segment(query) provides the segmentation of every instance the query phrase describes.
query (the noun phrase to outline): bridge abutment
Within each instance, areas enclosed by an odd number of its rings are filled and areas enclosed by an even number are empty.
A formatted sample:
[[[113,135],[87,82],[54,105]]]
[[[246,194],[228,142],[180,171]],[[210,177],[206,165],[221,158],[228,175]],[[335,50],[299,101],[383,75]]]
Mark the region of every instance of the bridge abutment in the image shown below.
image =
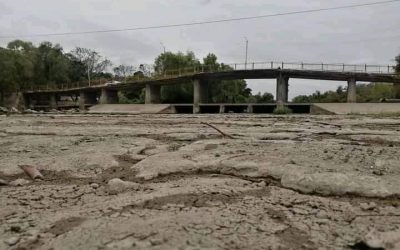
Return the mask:
[[[194,90],[193,97],[193,104],[194,104],[193,108],[193,112],[195,113],[199,113],[200,111],[200,107],[199,105],[203,103],[208,103],[208,81],[200,80],[197,79],[193,81],[193,92]]]
[[[103,88],[102,90],[101,88],[101,93],[100,97],[99,104],[117,104],[119,100],[118,99],[118,90],[112,90]]]
[[[146,84],[145,93],[145,104],[157,104],[161,103],[161,87],[160,85],[156,85]]]
[[[348,80],[347,95],[347,102],[350,103],[356,103],[357,101],[356,84],[356,79],[354,78],[352,78]]]
[[[279,75],[277,79],[276,94],[276,100],[279,105],[283,104],[288,102],[289,82],[289,77],[283,75]]]

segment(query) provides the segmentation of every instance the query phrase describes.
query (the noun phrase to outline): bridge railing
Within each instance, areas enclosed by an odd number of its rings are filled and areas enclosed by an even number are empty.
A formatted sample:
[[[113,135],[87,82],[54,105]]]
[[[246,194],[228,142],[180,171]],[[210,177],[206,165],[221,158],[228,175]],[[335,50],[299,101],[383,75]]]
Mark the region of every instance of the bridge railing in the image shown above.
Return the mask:
[[[248,63],[226,64],[234,70],[246,70],[269,69],[281,69],[300,70],[321,71],[344,72],[364,73],[385,74],[395,74],[394,66],[386,65],[379,65],[357,64],[335,64],[313,63],[306,63],[298,62],[294,63],[282,62],[270,61],[272,62],[254,62]]]
[[[284,69],[291,70],[301,70],[318,71],[337,72],[383,74],[395,74],[394,67],[389,65],[378,65],[356,64],[335,64],[292,62],[281,62],[272,61],[268,62],[260,62],[238,63],[215,65],[201,65],[171,70],[167,70],[160,72],[156,72],[153,66],[147,67],[150,69],[146,76],[140,75],[129,77],[129,83],[150,81],[159,80],[191,75],[201,73],[224,72],[243,70]],[[53,85],[36,86],[32,91],[38,91],[61,90],[79,88],[93,86],[99,86],[109,84],[110,80],[102,78],[100,79],[94,79],[90,81],[84,81],[72,83],[68,83]],[[121,80],[122,83],[125,80]]]

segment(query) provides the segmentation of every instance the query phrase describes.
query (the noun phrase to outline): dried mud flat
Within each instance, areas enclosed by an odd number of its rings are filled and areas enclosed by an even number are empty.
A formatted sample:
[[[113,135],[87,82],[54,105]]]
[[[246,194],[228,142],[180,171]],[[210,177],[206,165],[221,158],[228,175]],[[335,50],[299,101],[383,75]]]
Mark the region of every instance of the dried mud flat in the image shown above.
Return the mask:
[[[400,249],[400,119],[395,117],[329,116],[287,116],[233,115],[141,115],[132,116],[56,115],[0,116],[0,249]],[[45,180],[31,182],[19,167],[22,163],[40,167]],[[224,138],[215,130],[200,123],[206,121],[235,138]]]

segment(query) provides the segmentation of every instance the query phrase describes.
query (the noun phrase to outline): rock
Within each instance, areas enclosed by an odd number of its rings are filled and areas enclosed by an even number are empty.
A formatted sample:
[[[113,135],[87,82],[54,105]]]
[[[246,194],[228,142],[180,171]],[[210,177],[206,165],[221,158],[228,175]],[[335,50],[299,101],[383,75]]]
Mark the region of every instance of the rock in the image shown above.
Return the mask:
[[[368,203],[361,203],[360,206],[362,210],[374,210],[376,208],[377,204],[375,202],[372,202]]]
[[[5,243],[10,246],[14,246],[16,244],[20,241],[20,238],[18,237],[12,237],[3,241],[5,242]]]
[[[95,183],[91,183],[90,186],[91,188],[95,189],[99,188],[99,184]]]
[[[20,112],[17,108],[13,107],[12,108],[11,107],[9,111],[11,112],[9,113],[20,113]]]
[[[336,195],[353,194],[368,197],[376,197],[383,198],[398,195],[400,191],[397,187],[399,181],[395,179],[384,179],[363,175],[359,175],[352,173],[333,173],[329,172],[315,173],[307,173],[303,171],[298,171],[294,171],[288,172],[283,175],[281,181],[282,186],[296,190],[305,193],[316,193],[326,195]]]
[[[31,109],[27,109],[23,111],[25,112],[23,113],[30,114],[39,113],[36,111]]]
[[[7,114],[8,113],[8,109],[4,107],[0,106],[0,114]]]
[[[130,189],[138,189],[139,185],[137,183],[125,181],[124,181],[120,179],[116,178],[111,180],[108,182],[108,193],[111,194],[117,194],[121,193]]]
[[[9,183],[9,185],[14,186],[22,186],[26,185],[30,183],[31,182],[25,179],[20,178],[20,179],[15,180]]]
[[[265,181],[262,181],[256,184],[258,185],[256,186],[261,187],[266,187],[267,185]]]
[[[372,174],[373,173],[375,175],[380,176],[384,175],[384,172],[382,170],[379,169],[373,170]]]
[[[400,249],[400,229],[396,229],[398,230],[387,232],[378,232],[375,230],[370,231],[364,238],[362,243],[363,243],[371,249],[383,249],[387,250],[396,249]]]

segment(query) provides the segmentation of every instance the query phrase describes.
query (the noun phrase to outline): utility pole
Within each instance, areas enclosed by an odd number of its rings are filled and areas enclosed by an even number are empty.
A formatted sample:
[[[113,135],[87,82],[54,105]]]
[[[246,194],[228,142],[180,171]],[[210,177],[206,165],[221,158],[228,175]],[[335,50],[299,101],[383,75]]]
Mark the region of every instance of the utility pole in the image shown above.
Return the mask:
[[[162,43],[164,42],[160,42],[160,43],[163,48],[163,61],[162,70],[164,73],[165,75],[165,63],[166,57],[165,59],[166,54],[165,56],[166,50],[166,48],[164,44]]]
[[[166,53],[166,49],[165,45],[161,42],[160,43],[163,48],[163,52]]]
[[[246,36],[245,38],[246,45],[245,54],[245,70],[247,70],[248,56],[248,40]]]

